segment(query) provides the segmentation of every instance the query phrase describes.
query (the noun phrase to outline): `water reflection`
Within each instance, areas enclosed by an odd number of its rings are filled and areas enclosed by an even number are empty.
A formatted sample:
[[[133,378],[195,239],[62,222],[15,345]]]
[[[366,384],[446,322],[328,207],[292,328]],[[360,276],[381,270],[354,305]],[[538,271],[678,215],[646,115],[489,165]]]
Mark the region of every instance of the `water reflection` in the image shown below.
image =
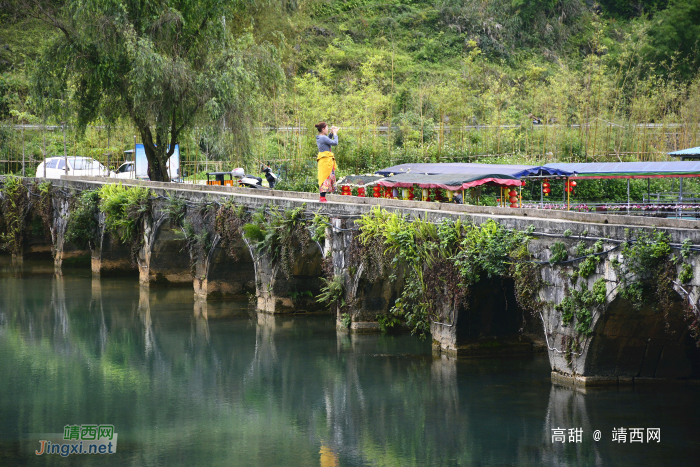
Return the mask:
[[[98,462],[109,465],[493,465],[623,464],[626,460],[681,463],[699,454],[697,388],[651,390],[579,392],[550,384],[547,358],[459,360],[432,356],[429,342],[406,336],[353,335],[336,331],[333,317],[279,316],[251,313],[246,302],[195,302],[191,289],[147,289],[131,279],[94,279],[88,275],[32,276],[4,275],[0,284],[0,388],[0,439],[8,447],[0,464],[48,464],[61,461],[33,456],[34,445],[21,437],[29,433],[60,432],[64,424],[113,423],[119,434],[119,452]],[[667,436],[660,446],[619,446],[589,440],[593,428],[607,432],[617,425],[660,426]],[[582,427],[587,436],[583,443],[558,445],[551,442],[551,428]]]
[[[575,388],[561,386],[553,384],[550,391],[549,403],[547,411],[543,442],[543,449],[549,453],[549,460],[558,465],[566,463],[566,459],[576,458],[586,465],[603,465],[598,448],[598,443],[594,442],[592,435],[597,428],[592,426],[587,412],[585,391]],[[565,430],[565,443],[553,442],[553,429],[561,429]],[[581,440],[577,438],[576,429],[581,429]],[[585,445],[583,438],[585,433]]]

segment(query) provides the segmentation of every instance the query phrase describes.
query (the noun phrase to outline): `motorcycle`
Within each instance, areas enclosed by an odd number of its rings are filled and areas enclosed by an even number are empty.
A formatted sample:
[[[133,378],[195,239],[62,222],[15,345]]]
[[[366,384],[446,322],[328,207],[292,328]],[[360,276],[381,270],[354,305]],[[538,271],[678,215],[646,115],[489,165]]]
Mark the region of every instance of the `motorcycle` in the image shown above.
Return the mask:
[[[246,174],[243,168],[236,168],[231,173],[233,178],[238,179],[238,186],[256,189],[266,188],[262,185],[262,178]],[[273,189],[279,178],[272,172],[271,168],[264,165],[262,170],[268,183],[270,189]]]

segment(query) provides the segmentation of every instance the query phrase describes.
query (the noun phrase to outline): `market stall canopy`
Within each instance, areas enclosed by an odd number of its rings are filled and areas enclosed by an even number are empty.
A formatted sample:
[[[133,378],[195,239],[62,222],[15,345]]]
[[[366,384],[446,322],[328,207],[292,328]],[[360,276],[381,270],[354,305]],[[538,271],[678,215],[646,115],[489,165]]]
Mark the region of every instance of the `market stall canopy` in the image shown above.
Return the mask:
[[[686,158],[693,159],[700,158],[700,147],[695,147],[674,151],[667,154],[672,157],[680,157],[682,160]]]
[[[413,186],[417,186],[421,188],[439,188],[453,191],[457,191],[487,184],[503,186],[521,186],[522,182],[514,176],[506,174],[494,172],[483,172],[485,173],[457,174],[447,174],[429,175],[417,173],[408,173],[400,174],[385,178],[379,181],[377,185],[393,188],[408,188]]]
[[[460,163],[409,163],[407,164],[401,164],[377,171],[376,174],[386,176],[405,174],[442,175],[457,174],[461,175],[470,174],[479,174],[486,173],[507,175],[512,177],[519,178],[523,176],[530,176],[545,175],[554,176],[558,175],[565,176],[570,174],[563,171],[547,166],[516,165],[494,164]]]
[[[586,163],[556,163],[548,164],[544,167],[554,170],[560,170],[570,174],[570,178],[608,179],[617,178],[652,178],[675,177],[700,177],[700,161],[637,162]]]

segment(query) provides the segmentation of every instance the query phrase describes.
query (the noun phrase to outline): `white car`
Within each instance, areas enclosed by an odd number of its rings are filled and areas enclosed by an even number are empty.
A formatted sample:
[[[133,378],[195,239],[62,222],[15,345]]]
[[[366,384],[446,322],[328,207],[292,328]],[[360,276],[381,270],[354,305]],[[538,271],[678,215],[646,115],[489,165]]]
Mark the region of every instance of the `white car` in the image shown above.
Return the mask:
[[[88,157],[70,157],[57,156],[48,158],[37,167],[36,178],[44,178],[44,166],[46,166],[46,178],[53,179],[59,179],[62,175],[75,176],[86,176],[109,177],[114,173],[110,172],[104,165],[93,159]],[[68,163],[68,169],[66,172],[66,159]]]
[[[121,165],[117,170],[111,177],[115,178],[126,179],[135,179],[135,165],[133,161],[129,161]]]

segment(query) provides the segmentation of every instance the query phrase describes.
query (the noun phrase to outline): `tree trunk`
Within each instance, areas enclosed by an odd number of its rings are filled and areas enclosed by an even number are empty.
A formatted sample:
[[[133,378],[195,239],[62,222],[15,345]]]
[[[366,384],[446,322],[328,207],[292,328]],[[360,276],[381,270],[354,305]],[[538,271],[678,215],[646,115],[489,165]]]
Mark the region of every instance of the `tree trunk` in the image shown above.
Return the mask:
[[[148,174],[151,181],[170,182],[169,175],[167,169],[167,163],[168,159],[167,152],[167,148],[164,144],[159,148],[154,142],[150,130],[147,126],[146,128],[140,128],[139,131],[141,135],[148,164]]]

